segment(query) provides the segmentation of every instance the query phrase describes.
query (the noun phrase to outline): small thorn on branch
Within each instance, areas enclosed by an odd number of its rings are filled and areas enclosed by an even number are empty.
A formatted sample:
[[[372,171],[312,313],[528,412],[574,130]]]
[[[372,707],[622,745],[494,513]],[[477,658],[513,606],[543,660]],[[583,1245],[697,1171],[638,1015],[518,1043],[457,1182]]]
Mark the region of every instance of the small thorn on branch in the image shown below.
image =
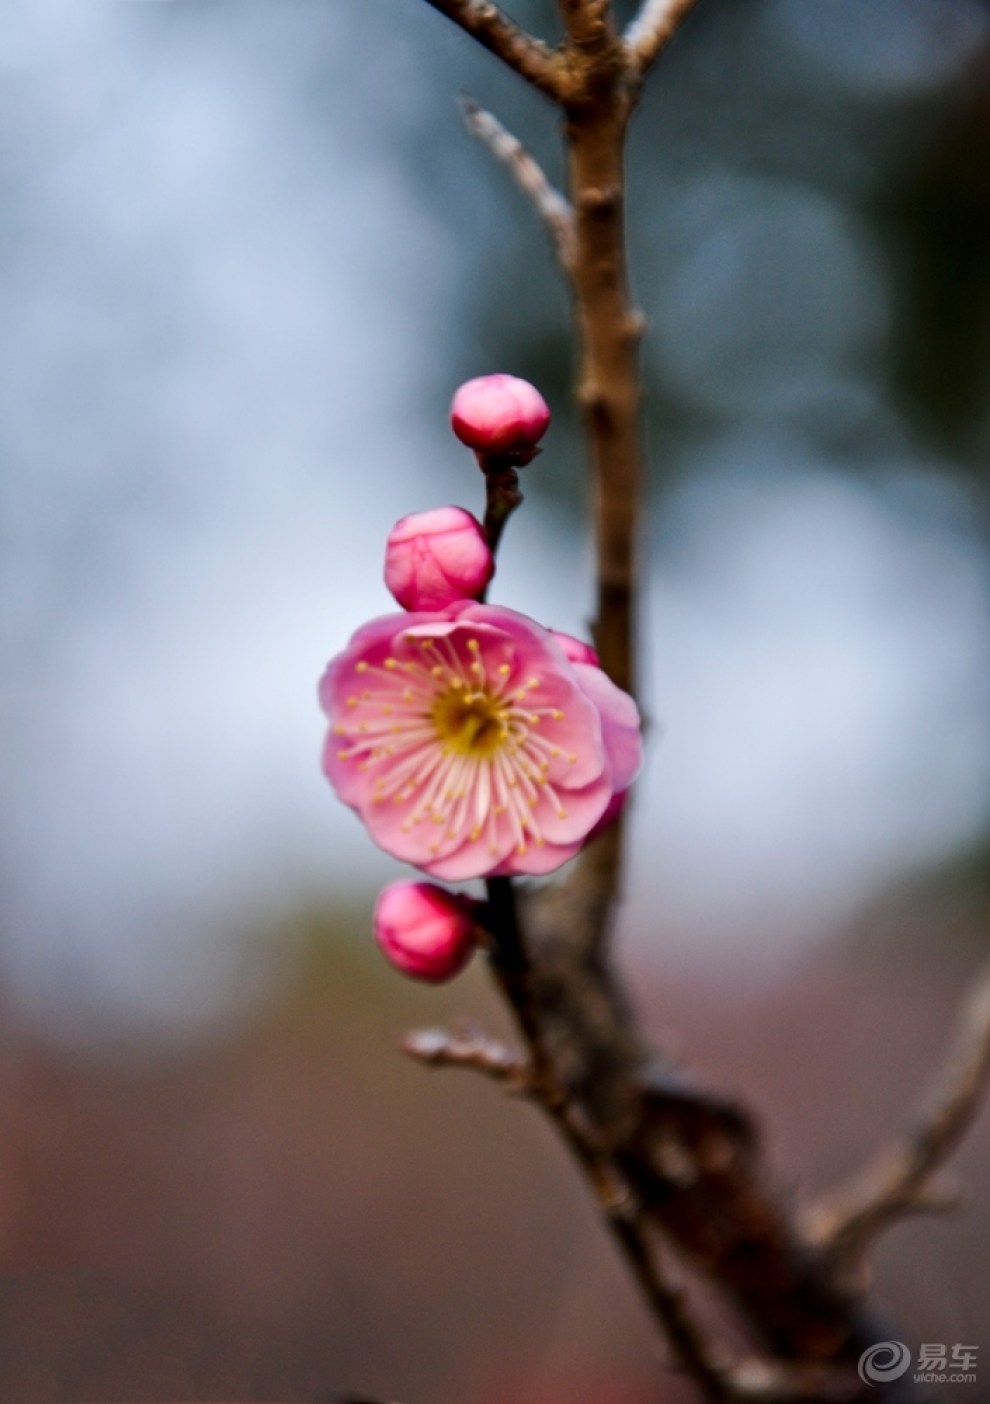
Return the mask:
[[[553,186],[537,161],[521,142],[490,113],[479,106],[473,98],[465,94],[461,100],[465,123],[469,132],[485,145],[499,163],[505,167],[518,187],[529,199],[549,234],[560,262],[567,272],[572,268],[574,256],[574,217],[572,207],[564,196]]]
[[[644,0],[640,10],[625,32],[624,40],[631,63],[638,74],[643,75],[671,40],[682,21],[697,0]]]
[[[952,1185],[935,1178],[975,1119],[990,1081],[990,966],[985,967],[973,986],[959,1017],[954,1043],[939,1079],[915,1125],[900,1142],[884,1150],[845,1186],[827,1196],[806,1214],[807,1236],[847,1271],[856,1272],[875,1237],[898,1218],[920,1213],[945,1212],[958,1204],[959,1196]]]
[[[532,1079],[528,1063],[518,1054],[474,1024],[466,1024],[451,1032],[440,1028],[430,1028],[414,1031],[402,1041],[401,1050],[426,1066],[467,1068],[481,1073],[512,1093],[523,1094],[530,1090]]]

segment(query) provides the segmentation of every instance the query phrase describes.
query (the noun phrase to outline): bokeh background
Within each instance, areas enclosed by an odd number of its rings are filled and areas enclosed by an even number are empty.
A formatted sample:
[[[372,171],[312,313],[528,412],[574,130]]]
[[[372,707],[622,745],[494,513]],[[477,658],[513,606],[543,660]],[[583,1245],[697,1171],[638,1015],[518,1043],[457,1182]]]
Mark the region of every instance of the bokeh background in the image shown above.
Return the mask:
[[[405,985],[370,948],[369,909],[379,884],[400,875],[321,781],[315,678],[355,626],[391,606],[380,577],[383,536],[400,514],[449,501],[480,507],[477,469],[445,428],[450,393],[467,376],[505,368],[540,383],[556,417],[503,553],[494,598],[582,634],[593,598],[566,295],[528,207],[460,126],[454,100],[466,88],[510,124],[559,176],[559,130],[549,107],[419,0],[9,0],[0,12],[0,814],[0,1397],[23,1403],[316,1399],[344,1389],[415,1404],[673,1404],[688,1397],[666,1363],[568,1165],[532,1112],[456,1075],[428,1076],[394,1051],[408,1027],[470,1014],[502,1027],[478,968],[440,993]],[[636,290],[651,320],[645,348],[651,465],[643,646],[651,757],[639,792],[620,955],[647,1029],[704,1076],[758,1105],[786,1194],[828,1186],[907,1120],[990,934],[990,4],[977,0],[702,0],[650,83],[630,141],[630,238]],[[984,1117],[958,1161],[976,1203],[964,1218],[902,1228],[877,1255],[877,1286],[905,1341],[989,1346],[990,1130]],[[517,0],[513,14],[554,40],[554,5]]]

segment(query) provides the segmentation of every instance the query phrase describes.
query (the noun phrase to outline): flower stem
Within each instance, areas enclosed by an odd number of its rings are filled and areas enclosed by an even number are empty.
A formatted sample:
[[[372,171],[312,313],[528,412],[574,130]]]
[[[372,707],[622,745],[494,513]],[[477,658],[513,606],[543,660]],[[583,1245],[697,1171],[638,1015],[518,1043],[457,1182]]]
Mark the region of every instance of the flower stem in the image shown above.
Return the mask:
[[[523,495],[519,487],[517,471],[512,460],[506,457],[491,457],[478,453],[478,460],[485,477],[486,489],[486,505],[482,528],[493,555],[497,553],[504,528],[510,516],[523,502]]]

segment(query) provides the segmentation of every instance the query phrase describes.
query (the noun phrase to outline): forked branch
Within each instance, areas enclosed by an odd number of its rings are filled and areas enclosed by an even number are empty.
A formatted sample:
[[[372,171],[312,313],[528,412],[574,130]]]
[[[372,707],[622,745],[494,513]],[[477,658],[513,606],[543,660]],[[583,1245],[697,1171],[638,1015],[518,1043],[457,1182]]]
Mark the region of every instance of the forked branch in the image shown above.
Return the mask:
[[[904,1216],[952,1207],[956,1197],[939,1188],[936,1178],[974,1120],[990,1082],[990,966],[985,967],[969,994],[959,1016],[954,1042],[942,1072],[913,1128],[896,1144],[883,1151],[846,1185],[815,1206],[808,1219],[809,1235],[846,1271],[855,1272],[875,1238],[889,1225]]]

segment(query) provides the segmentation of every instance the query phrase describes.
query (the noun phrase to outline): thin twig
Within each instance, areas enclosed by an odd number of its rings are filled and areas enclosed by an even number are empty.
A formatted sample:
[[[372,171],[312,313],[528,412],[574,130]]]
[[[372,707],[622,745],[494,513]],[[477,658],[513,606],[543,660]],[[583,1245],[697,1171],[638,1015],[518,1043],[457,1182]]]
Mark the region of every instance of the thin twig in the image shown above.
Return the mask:
[[[697,0],[644,0],[642,7],[625,32],[624,39],[631,62],[640,75],[644,74],[670,41],[682,21],[695,4]]]
[[[573,211],[568,201],[551,183],[540,165],[523,144],[490,113],[479,106],[472,97],[463,95],[462,106],[467,130],[485,145],[499,163],[506,168],[519,189],[528,197],[549,234],[556,253],[564,269],[569,272],[573,264],[574,226]]]
[[[430,5],[456,23],[478,42],[550,98],[557,100],[559,93],[556,58],[552,50],[516,25],[498,6],[485,0],[426,0]]]
[[[663,1272],[658,1246],[648,1240],[641,1217],[637,1214],[627,1218],[619,1213],[610,1216],[610,1227],[644,1296],[665,1332],[680,1363],[696,1382],[706,1397],[718,1401],[733,1399],[737,1393],[731,1372],[717,1361],[703,1329],[693,1317],[685,1295]]]
[[[854,1269],[875,1237],[899,1217],[948,1207],[947,1196],[932,1182],[975,1119],[990,1080],[990,964],[979,975],[960,1012],[952,1047],[942,1072],[915,1125],[898,1144],[885,1149],[844,1187],[827,1196],[808,1216],[809,1236],[845,1267]]]
[[[770,1398],[736,1382],[732,1372],[718,1364],[703,1329],[693,1318],[686,1295],[666,1276],[640,1207],[598,1143],[592,1129],[569,1102],[553,1095],[546,1085],[535,1080],[525,1059],[473,1024],[451,1032],[437,1027],[414,1031],[403,1040],[400,1049],[416,1061],[430,1067],[461,1068],[477,1072],[513,1094],[524,1095],[539,1103],[552,1119],[587,1178],[606,1225],[625,1258],[658,1324],[665,1330],[681,1365],[699,1384],[707,1398],[716,1400]]]
[[[707,1398],[724,1401],[733,1397],[734,1387],[730,1371],[718,1362],[704,1330],[694,1318],[685,1294],[669,1279],[661,1263],[659,1249],[637,1197],[615,1167],[612,1158],[598,1140],[593,1127],[570,1099],[539,1098],[583,1171],[601,1211],[603,1220],[625,1259],[657,1323],[666,1334],[682,1367],[693,1377]]]
[[[410,1033],[401,1044],[401,1050],[417,1061],[432,1067],[452,1067],[469,1069],[480,1073],[510,1091],[520,1094],[528,1089],[531,1080],[528,1065],[524,1058],[475,1025],[451,1032],[438,1028],[421,1029]]]

